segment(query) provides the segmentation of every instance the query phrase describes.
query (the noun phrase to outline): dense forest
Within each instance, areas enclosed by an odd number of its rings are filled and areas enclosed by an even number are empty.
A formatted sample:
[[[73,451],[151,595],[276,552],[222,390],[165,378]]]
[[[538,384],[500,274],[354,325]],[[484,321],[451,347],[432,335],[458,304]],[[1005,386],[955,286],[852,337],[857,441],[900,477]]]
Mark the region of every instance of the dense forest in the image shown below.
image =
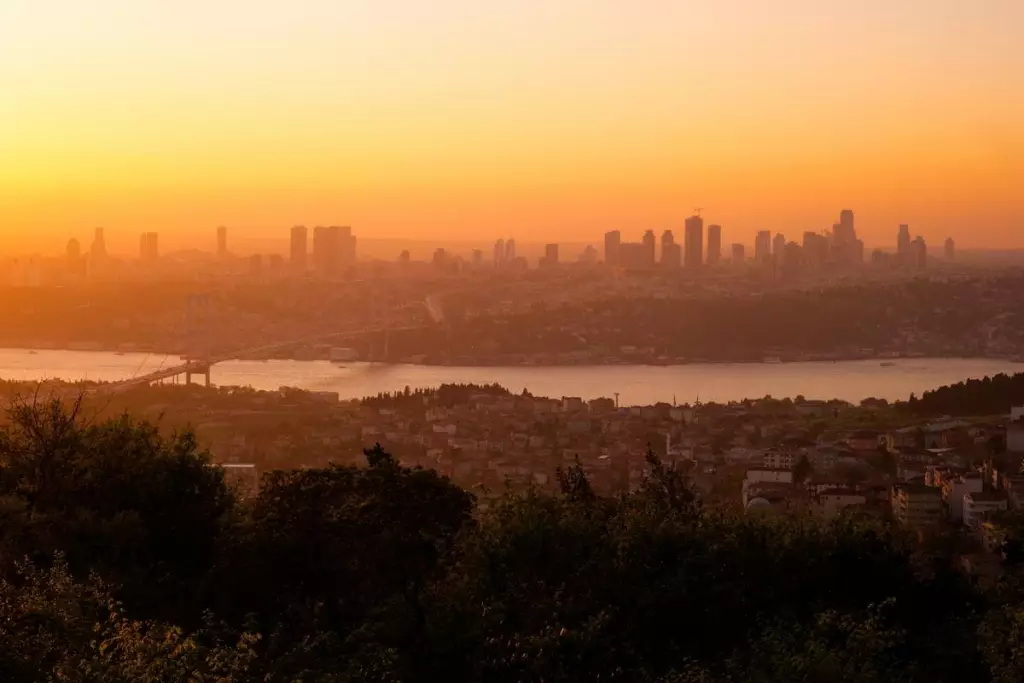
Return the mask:
[[[128,416],[107,422],[92,419],[77,406],[53,402],[16,404],[0,434],[0,678],[4,682],[238,681],[242,682],[625,681],[679,683],[742,681],[1024,681],[1024,595],[1016,566],[1008,565],[1000,585],[983,589],[970,584],[943,555],[922,555],[911,540],[884,522],[839,521],[825,525],[806,518],[757,520],[704,511],[685,474],[649,456],[645,483],[627,496],[598,497],[578,465],[559,471],[560,494],[509,494],[483,511],[472,496],[432,470],[404,468],[378,446],[367,450],[365,466],[268,472],[256,497],[240,498],[188,432],[168,435]]]
[[[905,405],[911,412],[921,415],[946,415],[953,416],[1004,415],[1009,413],[1011,407],[1024,405],[1024,372],[1011,375],[1001,374],[981,379],[972,379],[926,392],[919,398],[912,396]]]

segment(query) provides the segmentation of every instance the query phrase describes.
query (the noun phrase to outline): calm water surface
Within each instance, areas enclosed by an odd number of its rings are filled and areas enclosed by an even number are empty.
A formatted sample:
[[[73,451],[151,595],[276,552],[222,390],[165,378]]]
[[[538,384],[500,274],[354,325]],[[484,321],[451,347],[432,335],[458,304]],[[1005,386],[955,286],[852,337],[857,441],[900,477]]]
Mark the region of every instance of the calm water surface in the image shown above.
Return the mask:
[[[727,401],[768,396],[778,397],[839,398],[854,402],[870,396],[894,400],[969,378],[1024,371],[1024,364],[987,359],[900,359],[883,366],[880,361],[853,361],[764,364],[700,364],[669,366],[458,367],[352,364],[342,366],[323,361],[231,361],[213,367],[212,381],[219,385],[245,385],[268,391],[287,385],[317,391],[337,391],[342,399],[357,398],[385,391],[434,387],[443,383],[498,383],[517,393],[525,388],[540,396],[610,397],[618,391],[622,405],[649,404],[659,402]],[[117,381],[179,363],[181,359],[172,356],[48,350],[0,349],[0,379],[31,380],[53,379]]]

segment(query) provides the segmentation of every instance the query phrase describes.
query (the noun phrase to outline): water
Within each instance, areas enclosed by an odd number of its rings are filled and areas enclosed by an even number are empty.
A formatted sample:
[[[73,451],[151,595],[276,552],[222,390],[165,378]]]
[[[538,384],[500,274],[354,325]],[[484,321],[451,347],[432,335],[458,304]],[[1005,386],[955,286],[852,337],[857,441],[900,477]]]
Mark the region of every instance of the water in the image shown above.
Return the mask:
[[[351,364],[341,366],[322,361],[232,361],[214,366],[211,379],[215,384],[249,386],[267,391],[284,386],[339,393],[341,399],[358,398],[384,391],[434,387],[444,383],[498,383],[517,393],[525,387],[538,396],[578,396],[586,399],[619,393],[622,405],[651,404],[657,402],[727,401],[768,396],[780,397],[837,398],[855,402],[870,397],[898,400],[947,384],[1002,373],[1024,372],[1024,364],[1008,361],[980,359],[900,359],[883,366],[880,361],[853,361],[767,364],[698,364],[673,366],[459,367]],[[180,357],[79,351],[0,349],[0,378],[28,381],[48,379],[116,381],[181,363]]]

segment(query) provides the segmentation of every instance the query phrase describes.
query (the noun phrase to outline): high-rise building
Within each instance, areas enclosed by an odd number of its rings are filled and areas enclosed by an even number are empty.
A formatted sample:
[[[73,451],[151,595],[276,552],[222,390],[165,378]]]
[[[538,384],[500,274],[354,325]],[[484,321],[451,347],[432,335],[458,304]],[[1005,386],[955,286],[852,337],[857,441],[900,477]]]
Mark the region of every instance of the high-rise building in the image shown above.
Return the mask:
[[[952,237],[948,237],[945,241],[944,246],[944,256],[946,261],[954,261],[956,256],[956,247],[955,242]]]
[[[617,266],[621,265],[620,255],[619,251],[621,243],[621,233],[617,230],[605,232],[604,241],[604,261],[607,266]]]
[[[513,238],[509,238],[505,243],[505,255],[504,257],[505,263],[510,264],[517,258],[516,240]]]
[[[409,264],[411,260],[411,253],[407,250],[402,250],[399,255],[398,259],[398,263],[405,265]],[[478,250],[481,254],[481,261],[482,259],[482,251]]]
[[[685,224],[685,241],[684,263],[687,269],[695,269],[700,268],[704,260],[703,245],[704,230],[703,223],[703,219],[698,215],[694,215],[686,219]]]
[[[872,251],[871,260],[872,267],[882,268],[888,265],[888,255],[880,249],[876,249]]]
[[[81,249],[79,241],[72,237],[68,242],[66,248],[66,256],[69,261],[77,261],[81,256]]]
[[[263,256],[259,254],[251,254],[248,259],[248,266],[249,274],[253,276],[258,276],[262,274],[263,266]]]
[[[852,210],[845,209],[840,212],[840,222],[835,226],[834,231],[836,242],[845,247],[853,243],[857,238],[854,222],[854,214]]]
[[[654,266],[656,262],[655,258],[656,252],[656,238],[653,230],[646,230],[643,236],[642,241],[645,251],[645,267],[649,268]]]
[[[924,270],[927,266],[927,246],[923,237],[919,236],[913,240],[911,247],[912,261],[913,266],[919,270]]]
[[[782,264],[784,253],[786,245],[786,237],[781,233],[777,233],[772,241],[772,254],[776,262]]]
[[[731,249],[732,261],[734,265],[742,265],[745,261],[745,248],[743,244],[733,243]]]
[[[100,227],[95,228],[94,238],[90,248],[90,255],[94,258],[104,258],[107,254],[104,235],[104,228]]]
[[[223,226],[217,227],[217,256],[224,259],[228,254],[227,243],[227,228]]]
[[[473,249],[471,256],[471,262],[474,267],[478,267],[482,266],[483,262],[483,251],[480,249]]]
[[[301,225],[292,227],[290,235],[290,264],[292,268],[299,271],[304,271],[307,267],[308,253],[308,232],[306,227]]]
[[[661,239],[661,265],[666,268],[679,268],[682,264],[682,249],[675,243],[674,236],[671,230],[665,230]]]
[[[338,252],[337,259],[339,264],[347,266],[354,264],[356,253],[356,239],[350,226],[331,226],[330,229],[337,237],[331,239],[337,239],[337,246]]]
[[[313,234],[312,256],[314,269],[322,274],[332,274],[337,272],[342,251],[341,239],[342,235],[340,229],[335,226],[315,226]]]
[[[506,264],[506,256],[505,243],[504,239],[499,238],[495,243],[493,250],[493,259],[495,268],[503,268]]]
[[[897,259],[901,265],[912,265],[912,253],[911,255],[912,241],[908,224],[900,224],[897,240]]]
[[[559,245],[556,243],[545,244],[544,256],[540,262],[541,267],[548,267],[548,268],[557,266],[559,262]]]
[[[770,231],[763,230],[758,232],[755,239],[754,260],[758,263],[765,263],[770,260],[771,252],[771,235]]]
[[[714,224],[708,226],[707,241],[707,247],[706,262],[709,266],[717,264],[721,258],[721,245],[722,229],[720,225]]]
[[[158,234],[155,232],[146,232],[141,235],[140,240],[140,260],[146,264],[151,264],[157,261],[159,256],[158,249]]]
[[[864,262],[865,246],[863,240],[858,238],[853,241],[849,251],[852,263],[857,266],[862,266]]]

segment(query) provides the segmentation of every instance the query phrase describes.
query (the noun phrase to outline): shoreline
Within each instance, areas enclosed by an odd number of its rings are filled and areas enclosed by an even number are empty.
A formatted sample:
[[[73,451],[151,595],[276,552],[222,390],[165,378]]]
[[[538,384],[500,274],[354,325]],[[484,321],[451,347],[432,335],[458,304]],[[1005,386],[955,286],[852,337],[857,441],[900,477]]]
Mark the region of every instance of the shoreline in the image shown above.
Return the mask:
[[[225,362],[306,362],[329,363],[343,367],[354,366],[413,366],[447,368],[488,368],[507,367],[511,368],[610,367],[683,367],[697,365],[781,365],[819,363],[877,362],[882,365],[909,361],[952,360],[996,361],[1024,365],[1024,357],[991,355],[947,354],[919,353],[903,355],[831,355],[767,356],[760,359],[711,359],[703,358],[685,359],[681,358],[663,359],[613,357],[604,359],[556,359],[550,360],[516,357],[487,360],[476,358],[462,358],[440,361],[427,355],[420,355],[387,361],[355,359],[342,362],[334,361],[326,357],[296,357],[268,355],[235,358]],[[0,352],[22,352],[33,355],[44,352],[59,352],[166,357],[183,359],[184,355],[179,352],[133,348],[129,345],[110,347],[83,344],[62,346],[14,346],[0,347]]]

